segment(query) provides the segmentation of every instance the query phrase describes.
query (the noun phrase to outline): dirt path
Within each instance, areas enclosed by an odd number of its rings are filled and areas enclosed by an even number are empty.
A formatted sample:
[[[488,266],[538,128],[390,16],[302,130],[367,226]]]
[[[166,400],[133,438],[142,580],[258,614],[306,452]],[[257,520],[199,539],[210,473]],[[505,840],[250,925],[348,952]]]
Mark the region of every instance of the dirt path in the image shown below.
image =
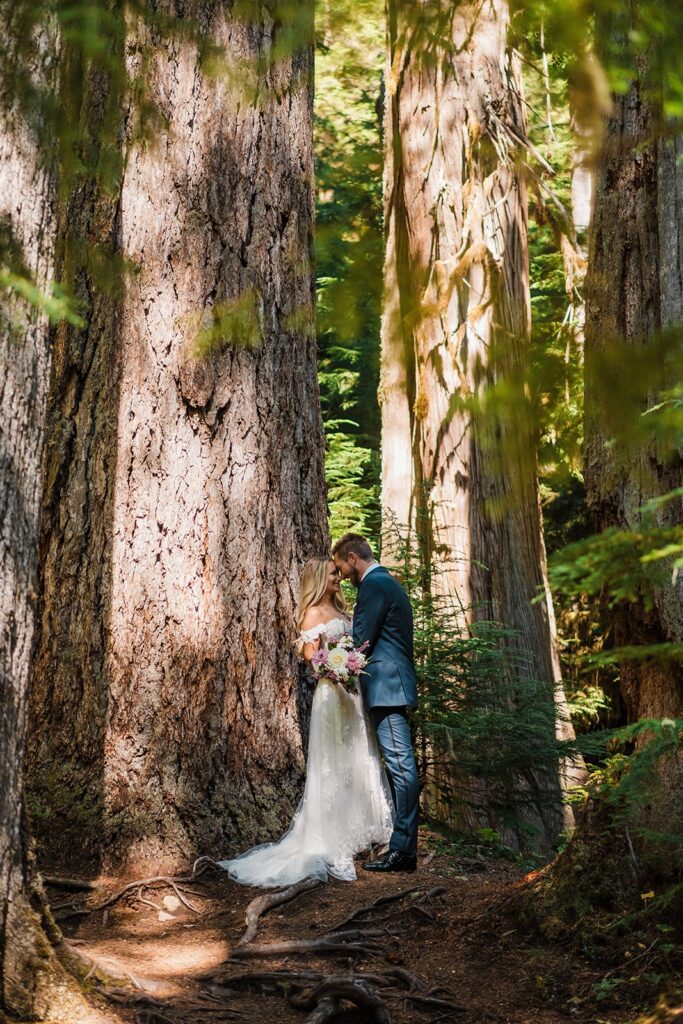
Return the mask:
[[[291,1005],[286,996],[315,989],[315,974],[301,984],[281,973],[307,971],[358,979],[374,976],[369,989],[380,997],[393,1023],[452,1021],[470,1024],[489,1021],[511,1024],[559,1024],[563,1022],[618,1024],[636,1019],[637,1014],[610,1004],[609,1011],[590,994],[606,969],[522,933],[514,921],[489,914],[521,876],[520,870],[505,862],[489,861],[464,868],[439,855],[412,875],[379,877],[360,870],[357,883],[330,882],[272,910],[261,919],[252,947],[266,943],[321,938],[360,908],[417,885],[420,890],[376,908],[346,927],[372,933],[354,937],[366,951],[270,955],[238,960],[246,908],[257,892],[209,872],[180,892],[196,909],[187,908],[169,886],[156,883],[137,895],[135,889],[107,909],[61,922],[68,941],[104,971],[124,980],[104,988],[94,986],[98,1004],[117,1008],[111,1019],[142,1024],[210,1024],[235,1021],[292,1024],[327,1019]],[[101,903],[125,883],[110,879],[100,892],[78,897],[50,888],[53,907],[67,899],[84,908]],[[370,1006],[343,1015],[348,1024],[379,1020]],[[234,982],[247,972],[281,972],[275,981]],[[413,976],[413,992],[403,971]]]

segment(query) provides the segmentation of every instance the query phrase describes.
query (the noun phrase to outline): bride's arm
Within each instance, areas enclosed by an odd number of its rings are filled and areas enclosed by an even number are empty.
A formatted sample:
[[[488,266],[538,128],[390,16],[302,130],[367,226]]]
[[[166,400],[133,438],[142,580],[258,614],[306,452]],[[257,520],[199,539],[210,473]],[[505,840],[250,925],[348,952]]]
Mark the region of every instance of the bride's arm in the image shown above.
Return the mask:
[[[316,629],[322,625],[323,614],[315,608],[309,608],[306,612],[302,624],[302,638],[308,633],[311,634],[311,639],[304,644],[301,652],[306,661],[310,661],[314,653],[320,646],[321,641],[320,634],[323,631]]]

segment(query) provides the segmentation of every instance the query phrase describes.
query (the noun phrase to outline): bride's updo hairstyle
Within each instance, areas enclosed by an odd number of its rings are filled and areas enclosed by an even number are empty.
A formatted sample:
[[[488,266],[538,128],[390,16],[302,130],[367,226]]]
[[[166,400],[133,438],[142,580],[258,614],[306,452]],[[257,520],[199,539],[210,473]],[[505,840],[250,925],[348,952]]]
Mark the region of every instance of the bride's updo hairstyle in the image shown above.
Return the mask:
[[[327,581],[329,569],[330,556],[309,558],[303,569],[300,584],[300,594],[298,607],[296,615],[296,624],[298,632],[302,632],[302,625],[306,612],[310,607],[320,604],[327,589]],[[332,596],[332,603],[342,618],[350,618],[343,593],[339,591]],[[304,646],[299,640],[296,645],[299,651]]]

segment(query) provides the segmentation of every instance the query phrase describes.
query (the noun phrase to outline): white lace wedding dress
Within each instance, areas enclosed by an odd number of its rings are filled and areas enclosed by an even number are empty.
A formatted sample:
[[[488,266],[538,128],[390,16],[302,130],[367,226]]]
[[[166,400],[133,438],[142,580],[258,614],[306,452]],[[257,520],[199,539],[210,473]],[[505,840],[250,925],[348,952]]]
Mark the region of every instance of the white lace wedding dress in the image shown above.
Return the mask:
[[[355,880],[354,855],[372,844],[387,843],[392,831],[392,801],[379,757],[375,735],[367,720],[360,696],[348,693],[343,687],[326,681],[318,681],[312,704],[305,790],[288,830],[279,841],[255,847],[233,859],[217,862],[235,880],[244,884],[266,887],[288,886],[310,876],[327,880],[328,874],[343,880]],[[302,633],[304,642],[312,642],[319,638],[333,640],[350,631],[346,620],[338,618]]]

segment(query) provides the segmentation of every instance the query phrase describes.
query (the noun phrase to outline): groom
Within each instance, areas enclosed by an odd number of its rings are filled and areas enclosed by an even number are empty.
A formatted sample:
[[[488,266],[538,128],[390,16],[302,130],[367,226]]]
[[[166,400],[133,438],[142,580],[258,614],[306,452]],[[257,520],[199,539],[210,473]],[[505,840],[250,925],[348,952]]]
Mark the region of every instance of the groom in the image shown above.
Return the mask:
[[[389,853],[381,860],[364,863],[363,869],[380,872],[414,871],[416,867],[419,789],[417,771],[406,710],[417,707],[416,678],[413,659],[413,622],[411,605],[403,588],[389,572],[375,560],[370,545],[362,535],[348,533],[333,546],[332,555],[343,579],[349,579],[359,591],[354,613],[353,638],[356,648],[366,643],[367,666],[361,679],[364,701],[375,729],[388,774],[395,810],[394,830],[391,837]]]

